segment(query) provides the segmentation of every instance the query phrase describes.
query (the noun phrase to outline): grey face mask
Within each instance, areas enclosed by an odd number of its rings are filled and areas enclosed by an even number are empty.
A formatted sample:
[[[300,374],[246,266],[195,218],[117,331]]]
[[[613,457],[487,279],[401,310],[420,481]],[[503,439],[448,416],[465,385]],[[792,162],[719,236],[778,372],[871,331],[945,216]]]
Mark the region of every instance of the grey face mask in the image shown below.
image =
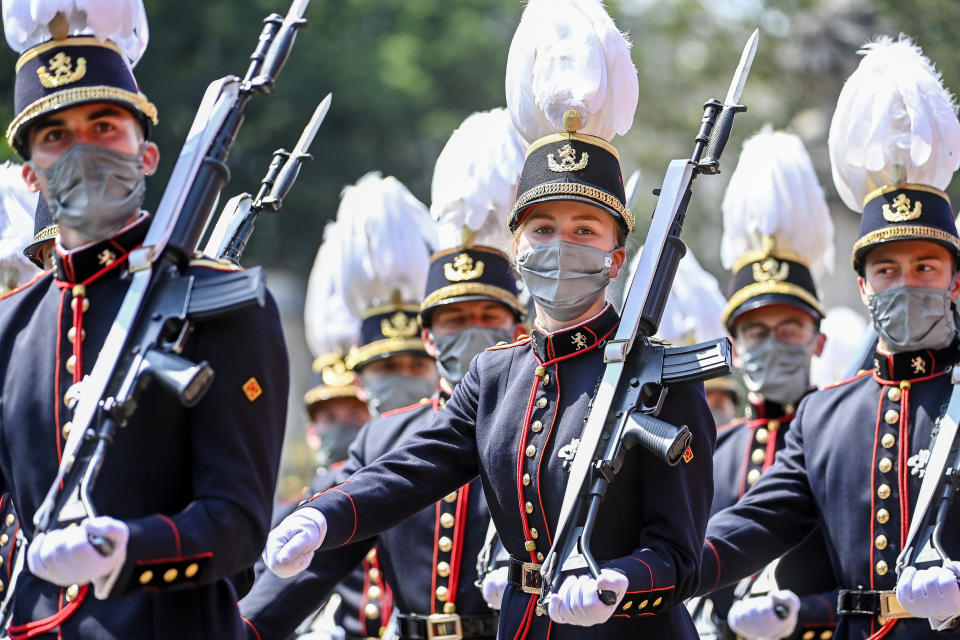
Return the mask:
[[[90,241],[98,241],[110,237],[140,210],[145,194],[145,180],[142,149],[136,156],[97,145],[77,143],[45,170],[35,169],[48,181],[48,203],[53,220],[79,233]]]
[[[513,335],[512,331],[503,329],[492,329],[481,327],[471,327],[452,334],[433,338],[438,351],[437,360],[438,371],[443,379],[454,385],[458,384],[466,374],[473,358],[484,350],[502,341],[510,341]]]
[[[377,417],[386,412],[411,405],[425,398],[431,397],[436,390],[437,386],[435,382],[422,377],[403,374],[390,374],[364,382],[364,388],[369,397],[367,401],[368,409],[373,417]]]
[[[346,459],[349,448],[359,431],[357,426],[349,423],[338,422],[324,426],[318,434],[320,446],[316,454],[318,466],[326,467],[336,462]]]
[[[770,337],[757,346],[741,352],[744,383],[748,390],[759,394],[769,401],[785,404],[798,401],[809,387],[810,367],[809,345],[790,345]]]
[[[906,352],[927,349],[939,349],[948,346],[956,336],[956,325],[949,290],[933,287],[901,286],[868,295],[870,314],[875,328],[889,349],[894,352]]]
[[[545,243],[533,245],[517,256],[517,263],[522,280],[533,298],[552,318],[562,322],[574,319],[586,312],[603,294],[610,280],[609,272],[612,262],[612,253],[591,247],[562,241],[552,241]]]

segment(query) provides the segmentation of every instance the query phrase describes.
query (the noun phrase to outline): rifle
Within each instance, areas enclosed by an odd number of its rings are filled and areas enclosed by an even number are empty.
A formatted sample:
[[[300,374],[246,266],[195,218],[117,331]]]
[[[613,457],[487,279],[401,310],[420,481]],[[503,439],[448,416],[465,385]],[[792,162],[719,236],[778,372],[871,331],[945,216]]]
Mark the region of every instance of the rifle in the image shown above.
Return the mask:
[[[303,17],[310,0],[293,0],[286,17],[273,13],[266,18],[244,79],[229,75],[209,84],[142,246],[129,253],[128,264],[130,285],[90,375],[70,389],[68,396],[73,418],[63,457],[54,482],[33,518],[38,533],[97,515],[91,496],[107,451],[119,429],[125,426],[136,409],[139,393],[146,384],[157,383],[174,394],[184,406],[193,406],[208,391],[214,372],[207,362],[193,363],[180,355],[195,323],[265,303],[264,276],[259,268],[238,272],[224,272],[200,282],[186,272],[220,192],[230,176],[226,161],[244,117],[243,110],[252,96],[272,94],[275,79],[290,53],[298,29],[307,23]],[[112,553],[112,541],[91,536],[90,542],[103,556]]]
[[[679,237],[696,175],[719,173],[719,158],[729,137],[735,114],[747,109],[738,103],[757,48],[758,32],[754,31],[745,47],[724,103],[714,99],[705,103],[703,116],[691,158],[670,161],[661,189],[654,191],[658,198],[648,236],[627,293],[617,334],[604,348],[604,372],[589,408],[589,415],[572,462],[553,544],[540,569],[542,587],[538,607],[545,611],[548,596],[560,588],[564,566],[586,566],[596,579],[600,570],[590,550],[592,533],[606,489],[619,471],[627,450],[639,444],[669,465],[677,465],[693,438],[687,426],[673,426],[657,418],[671,384],[701,381],[730,373],[731,348],[727,338],[688,347],[670,347],[650,338],[656,331],[679,263],[686,250]],[[616,601],[613,591],[599,590],[599,598],[610,606]],[[622,381],[624,370],[632,374]]]
[[[203,253],[238,264],[241,255],[247,244],[257,218],[264,211],[279,213],[282,209],[283,200],[298,176],[302,163],[313,159],[308,150],[329,109],[332,97],[329,93],[319,104],[292,152],[280,148],[276,150],[256,196],[246,193],[242,193],[230,199],[225,206],[211,234]]]

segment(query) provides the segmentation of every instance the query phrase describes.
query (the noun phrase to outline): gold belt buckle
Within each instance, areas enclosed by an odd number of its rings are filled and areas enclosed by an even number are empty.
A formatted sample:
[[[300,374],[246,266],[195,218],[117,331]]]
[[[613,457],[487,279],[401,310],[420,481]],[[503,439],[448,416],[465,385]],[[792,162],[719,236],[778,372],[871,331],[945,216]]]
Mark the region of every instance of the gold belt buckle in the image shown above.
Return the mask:
[[[895,591],[890,590],[880,592],[880,613],[878,617],[878,622],[882,625],[891,619],[908,618],[914,617],[900,604]]]
[[[542,577],[540,570],[542,565],[534,563],[523,563],[522,567],[521,582],[522,591],[525,593],[538,595],[542,595]]]
[[[427,617],[426,626],[426,635],[428,640],[461,640],[463,636],[461,617],[454,612],[453,614],[433,614]]]

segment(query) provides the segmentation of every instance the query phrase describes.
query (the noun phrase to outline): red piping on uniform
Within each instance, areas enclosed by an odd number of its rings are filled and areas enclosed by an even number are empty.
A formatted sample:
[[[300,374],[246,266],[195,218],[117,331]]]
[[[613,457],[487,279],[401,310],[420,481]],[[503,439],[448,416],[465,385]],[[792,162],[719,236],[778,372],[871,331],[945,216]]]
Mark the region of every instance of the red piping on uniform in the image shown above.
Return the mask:
[[[715,582],[712,586],[710,590],[713,591],[719,586],[721,573],[721,564],[718,552],[713,544],[708,538],[703,541],[709,546],[715,557],[717,568],[717,577]]]
[[[5,299],[28,288],[51,271],[48,269],[37,274],[30,280],[22,285],[0,295],[0,300]]]
[[[350,535],[344,543],[344,545],[350,542],[356,533],[358,523],[358,519],[355,504],[351,496],[345,492],[337,488],[333,488],[333,491],[340,493],[348,498],[350,501],[354,516],[354,526],[353,530]]]
[[[831,604],[828,599],[818,594],[814,594],[814,598],[822,603],[829,616],[828,622],[832,624],[836,623],[835,613],[835,609]]]
[[[870,520],[869,555],[870,589],[874,590],[874,555],[875,523],[876,507],[875,503],[876,495],[874,488],[876,485],[877,461],[877,446],[879,441],[880,415],[882,410],[884,395],[885,395],[882,389],[878,402],[877,417],[875,428],[875,436],[871,468],[871,474],[870,493],[871,497]]]
[[[13,563],[13,556],[16,549],[16,545],[15,540],[17,535],[21,528],[18,523],[10,539],[11,542],[7,560],[7,574],[8,580],[12,577]]]
[[[514,640],[523,640],[525,639],[531,625],[536,603],[536,595],[531,595],[519,628],[514,636]],[[11,640],[17,640],[12,638]]]
[[[447,602],[454,605],[457,592],[460,568],[462,559],[463,541],[465,533],[469,495],[469,483],[458,490],[458,497],[453,535],[453,546],[451,550],[451,566],[448,584],[448,595]]]
[[[84,585],[79,588],[77,597],[56,613],[40,620],[33,621],[20,625],[11,625],[9,629],[10,640],[26,640],[52,631],[57,628],[71,616],[86,598],[89,590],[89,585]]]
[[[899,619],[895,618],[890,620],[889,620],[876,632],[870,635],[866,640],[879,640],[885,636]],[[871,629],[873,626],[873,620],[871,620]]]
[[[433,538],[433,559],[431,583],[429,598],[431,605],[430,614],[436,614],[436,601],[437,573],[436,568],[439,563],[439,548],[438,544],[440,535],[440,521],[442,509],[441,503],[439,500],[435,505],[435,532]]]
[[[876,376],[875,372],[871,372],[870,370],[865,370],[850,378],[825,386],[824,386],[822,390],[832,389],[836,387],[844,385],[854,381],[862,377],[871,373]]]
[[[629,558],[637,561],[643,564],[648,570],[650,581],[650,588],[652,591],[654,584],[654,578],[652,570],[648,563],[639,558],[631,556]]]
[[[525,540],[531,540],[529,524],[525,508],[522,479],[525,449],[529,432],[529,426],[533,411],[534,401],[540,380],[541,379],[535,376],[523,422],[523,431],[517,455],[517,474],[516,479],[518,491],[518,499],[521,518]],[[536,557],[534,552],[530,550],[531,561],[536,563]],[[534,354],[535,360],[539,361]]]
[[[661,592],[668,591],[674,589],[674,586],[668,586],[666,587],[660,587],[630,591],[624,592],[627,594],[633,594],[648,593]]]
[[[542,447],[540,456],[537,464],[536,477],[536,489],[538,498],[538,502],[543,516],[544,526],[548,545],[552,548],[552,536],[549,523],[543,503],[542,499],[543,495],[539,484],[539,480],[541,472],[542,463],[545,457],[542,453],[546,448],[549,443],[554,429],[559,412],[554,406],[553,418]],[[556,365],[554,371],[555,381],[557,388],[557,403],[559,403],[560,393],[559,368]]]
[[[251,621],[242,616],[241,615],[241,620],[248,625],[253,632],[257,640],[263,640],[260,634],[256,628]]]
[[[910,448],[909,443],[909,401],[910,383],[901,383],[901,395],[898,462],[898,485],[900,508],[900,538],[901,550],[905,546],[910,518],[909,509],[909,491],[907,467],[907,461]]]
[[[159,518],[168,524],[172,530],[175,538],[176,546],[176,552],[177,556],[182,556],[181,541],[178,530],[174,522],[170,518],[165,515],[161,514],[154,514]]]
[[[780,424],[780,427],[774,430],[768,439],[766,450],[766,458],[763,465],[762,470],[764,472],[774,463],[776,455],[776,448],[779,434],[783,426],[788,424],[795,416],[791,414],[783,417],[779,420]]]
[[[940,371],[923,377],[906,379],[912,384],[913,384],[933,379],[947,374],[947,371]],[[874,372],[873,377],[879,383],[885,385],[898,385],[902,382],[899,380],[888,380],[882,378]]]
[[[59,392],[60,386],[60,378],[61,346],[62,338],[61,333],[63,308],[66,295],[66,289],[62,290],[58,307],[57,324],[56,359],[55,365],[54,396],[55,432],[55,439],[58,463],[61,461],[62,456],[59,408],[61,400]],[[60,484],[61,490],[63,487],[63,481],[61,480]]]
[[[181,562],[188,560],[196,560],[209,558],[213,556],[213,552],[202,552],[193,555],[168,558],[156,558],[140,560],[135,561],[137,566],[147,566],[159,564],[167,564]]]

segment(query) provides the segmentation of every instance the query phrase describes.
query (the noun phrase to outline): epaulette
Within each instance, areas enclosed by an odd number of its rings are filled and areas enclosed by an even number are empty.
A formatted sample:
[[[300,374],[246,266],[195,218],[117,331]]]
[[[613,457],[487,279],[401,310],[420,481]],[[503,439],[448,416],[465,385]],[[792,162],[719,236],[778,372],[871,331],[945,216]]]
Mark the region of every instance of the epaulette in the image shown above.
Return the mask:
[[[867,375],[872,374],[872,370],[861,369],[856,375],[848,379],[836,382],[832,384],[825,386],[822,390],[832,389],[849,383],[853,381],[857,380]]]
[[[0,295],[0,300],[5,299],[30,287],[51,271],[52,270],[46,270],[40,272],[27,282],[15,288]]]
[[[212,258],[204,256],[197,256],[190,260],[189,266],[194,267],[207,268],[222,271],[242,271],[243,268],[225,259],[219,258]]]
[[[493,346],[486,348],[485,351],[493,351],[507,349],[528,344],[531,340],[530,335],[523,335],[514,342],[508,343],[504,341],[500,342]]]
[[[414,404],[413,404],[388,411],[381,414],[380,417],[383,418],[404,413],[409,412],[431,403],[431,398],[423,398]]]

